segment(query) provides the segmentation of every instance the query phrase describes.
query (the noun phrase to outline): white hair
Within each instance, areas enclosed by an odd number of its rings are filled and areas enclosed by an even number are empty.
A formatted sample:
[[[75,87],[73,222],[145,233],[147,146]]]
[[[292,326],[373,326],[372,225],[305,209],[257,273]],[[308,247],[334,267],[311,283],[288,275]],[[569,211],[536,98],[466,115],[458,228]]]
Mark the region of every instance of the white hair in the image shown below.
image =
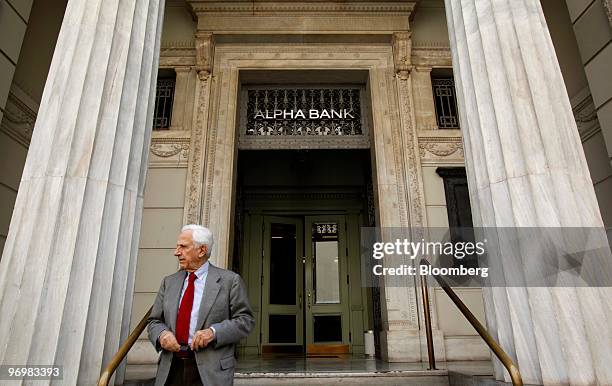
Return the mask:
[[[188,231],[188,230],[192,231],[192,239],[196,248],[202,245],[207,245],[207,251],[206,256],[210,257],[214,241],[213,235],[211,231],[207,228],[197,224],[189,224],[182,227],[181,232]]]

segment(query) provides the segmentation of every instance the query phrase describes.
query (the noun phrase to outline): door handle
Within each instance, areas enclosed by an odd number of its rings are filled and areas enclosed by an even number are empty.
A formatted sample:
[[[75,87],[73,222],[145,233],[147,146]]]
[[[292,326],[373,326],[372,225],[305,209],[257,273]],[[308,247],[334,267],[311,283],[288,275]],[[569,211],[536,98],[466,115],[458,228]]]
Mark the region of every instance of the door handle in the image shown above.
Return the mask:
[[[299,309],[302,309],[303,296],[301,293],[299,296]]]
[[[307,302],[309,310],[311,308],[312,300],[312,296],[310,290],[307,291],[308,302]]]

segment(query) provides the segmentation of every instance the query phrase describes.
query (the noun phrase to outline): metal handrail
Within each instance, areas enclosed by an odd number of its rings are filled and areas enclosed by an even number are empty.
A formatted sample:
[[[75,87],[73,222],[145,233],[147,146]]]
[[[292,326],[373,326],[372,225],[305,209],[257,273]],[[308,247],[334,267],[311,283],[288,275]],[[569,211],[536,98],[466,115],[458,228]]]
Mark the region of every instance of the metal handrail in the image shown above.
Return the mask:
[[[434,351],[433,340],[433,336],[431,324],[431,314],[429,304],[429,293],[427,288],[425,276],[421,276],[421,281],[422,297],[424,308],[424,314],[426,331],[427,345],[429,365],[429,370],[437,370],[436,368]]]
[[[146,327],[148,323],[148,319],[152,310],[152,306],[146,313],[142,319],[126,340],[120,347],[117,353],[113,357],[102,373],[99,379],[98,386],[107,386],[113,374],[134,344]]]
[[[523,386],[522,378],[519,370],[510,357],[502,348],[499,344],[489,333],[457,295],[444,280],[438,275],[432,275],[457,307],[475,329],[481,337],[502,363],[507,370],[514,386]],[[425,278],[422,277],[421,285],[422,285],[425,314],[426,323],[429,331],[427,335],[428,343],[428,351],[430,358],[430,366],[432,366],[432,360],[434,354],[433,349],[433,343],[431,335],[431,319],[429,316],[429,302],[424,302],[428,298]],[[419,264],[431,266],[431,264],[423,258]],[[435,359],[433,359],[433,368],[435,368]]]

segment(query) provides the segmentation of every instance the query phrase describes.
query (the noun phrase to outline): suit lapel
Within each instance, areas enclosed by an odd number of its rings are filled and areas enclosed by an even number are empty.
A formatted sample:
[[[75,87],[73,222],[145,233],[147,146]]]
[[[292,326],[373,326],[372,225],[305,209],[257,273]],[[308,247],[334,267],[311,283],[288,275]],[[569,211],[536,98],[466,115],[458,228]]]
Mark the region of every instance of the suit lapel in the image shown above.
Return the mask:
[[[203,298],[201,302],[198,317],[198,324],[197,322],[198,329],[202,327],[212,307],[220,289],[220,283],[219,285],[220,277],[217,268],[210,264],[205,284]]]
[[[170,282],[170,287],[168,290],[169,298],[168,302],[171,311],[168,316],[168,326],[172,332],[176,332],[176,322],[178,313],[180,296],[183,284],[185,280],[186,275],[186,271],[180,271],[175,280]]]

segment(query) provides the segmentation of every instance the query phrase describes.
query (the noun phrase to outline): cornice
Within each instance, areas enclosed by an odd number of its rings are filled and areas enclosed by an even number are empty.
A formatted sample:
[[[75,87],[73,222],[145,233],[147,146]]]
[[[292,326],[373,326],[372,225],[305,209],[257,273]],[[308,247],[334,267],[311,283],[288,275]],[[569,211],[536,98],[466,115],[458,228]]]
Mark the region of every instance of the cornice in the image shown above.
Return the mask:
[[[451,66],[452,62],[452,57],[450,47],[447,43],[437,42],[413,42],[412,53],[412,61],[414,65],[435,66]]]
[[[416,1],[387,1],[377,2],[369,1],[365,2],[359,1],[338,2],[318,1],[302,1],[282,2],[272,1],[268,2],[220,1],[192,0],[194,1],[189,1],[195,13],[211,13],[244,14],[254,15],[271,13],[320,14],[349,13],[388,14],[411,14],[415,7]]]
[[[195,49],[195,42],[194,40],[190,40],[188,41],[162,41],[161,44],[160,49],[162,50],[166,49],[181,50],[191,50]]]

